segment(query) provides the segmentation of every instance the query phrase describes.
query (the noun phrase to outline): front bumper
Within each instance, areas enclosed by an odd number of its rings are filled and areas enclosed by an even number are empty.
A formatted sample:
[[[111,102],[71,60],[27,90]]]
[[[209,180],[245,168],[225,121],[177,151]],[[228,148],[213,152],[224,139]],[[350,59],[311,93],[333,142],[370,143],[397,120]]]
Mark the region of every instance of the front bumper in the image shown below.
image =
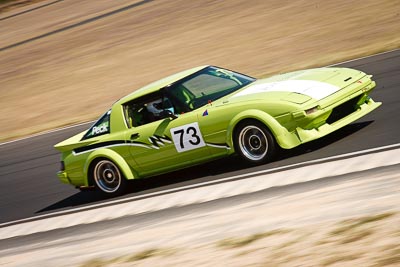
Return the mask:
[[[303,143],[308,142],[316,139],[326,135],[343,127],[355,121],[364,116],[378,107],[383,103],[379,102],[375,102],[370,98],[367,102],[359,106],[359,109],[345,117],[339,120],[338,120],[331,124],[326,123],[316,129],[306,130],[299,128],[296,129],[296,132],[302,144]]]
[[[374,102],[370,97],[363,104],[359,106],[357,110],[346,116],[330,124],[329,123],[325,123],[315,128],[311,129],[305,129],[298,127],[292,132],[285,131],[280,135],[276,137],[278,142],[282,148],[289,149],[297,146],[304,143],[309,142],[327,135],[355,121],[369,113],[380,106],[383,103],[379,102]]]

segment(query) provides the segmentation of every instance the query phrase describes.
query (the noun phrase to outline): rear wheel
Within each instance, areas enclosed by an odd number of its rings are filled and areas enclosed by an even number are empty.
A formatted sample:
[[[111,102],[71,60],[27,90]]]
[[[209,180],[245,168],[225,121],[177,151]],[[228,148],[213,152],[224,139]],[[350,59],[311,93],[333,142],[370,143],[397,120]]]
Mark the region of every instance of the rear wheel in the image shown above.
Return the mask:
[[[237,126],[234,135],[234,139],[235,151],[245,160],[251,163],[255,164],[259,164],[268,162],[272,160],[276,153],[277,144],[273,136],[264,124],[254,120],[249,120],[241,123]]]
[[[93,179],[97,188],[108,195],[112,195],[114,196],[123,194],[126,190],[127,185],[127,181],[121,172],[116,164],[111,161],[107,159],[100,159],[95,165],[93,169]]]

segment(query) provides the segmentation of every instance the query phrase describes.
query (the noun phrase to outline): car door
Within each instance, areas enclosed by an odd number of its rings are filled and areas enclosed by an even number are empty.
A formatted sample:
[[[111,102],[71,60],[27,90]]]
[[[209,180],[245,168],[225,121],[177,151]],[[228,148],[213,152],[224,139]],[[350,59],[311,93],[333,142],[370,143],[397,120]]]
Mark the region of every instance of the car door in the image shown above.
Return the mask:
[[[130,153],[139,168],[138,171],[141,176],[147,176],[170,171],[187,166],[194,162],[209,156],[209,151],[205,143],[197,120],[197,116],[196,112],[191,112],[179,115],[162,116],[158,118],[146,119],[142,119],[148,117],[145,113],[150,110],[149,103],[158,102],[153,99],[146,100],[144,106],[146,109],[139,107],[144,103],[135,103],[137,107],[132,110],[143,113],[130,116],[133,120],[142,121],[138,123],[133,122],[131,126],[126,132],[126,141],[130,148]]]

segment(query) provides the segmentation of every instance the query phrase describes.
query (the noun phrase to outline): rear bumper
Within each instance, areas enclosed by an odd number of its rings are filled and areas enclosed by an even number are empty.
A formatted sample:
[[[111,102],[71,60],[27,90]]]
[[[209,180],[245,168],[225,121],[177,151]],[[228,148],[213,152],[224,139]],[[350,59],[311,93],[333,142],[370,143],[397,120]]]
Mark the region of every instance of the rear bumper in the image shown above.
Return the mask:
[[[59,171],[58,170],[57,175],[61,182],[67,184],[71,184],[71,182],[69,178],[68,177],[67,173],[64,171]]]

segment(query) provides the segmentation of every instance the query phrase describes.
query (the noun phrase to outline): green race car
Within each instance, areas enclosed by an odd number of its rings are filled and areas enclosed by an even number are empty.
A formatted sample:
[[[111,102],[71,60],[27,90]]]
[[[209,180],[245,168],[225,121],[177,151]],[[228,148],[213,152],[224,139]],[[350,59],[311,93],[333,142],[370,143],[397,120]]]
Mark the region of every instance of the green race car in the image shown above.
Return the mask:
[[[328,134],[360,118],[381,105],[370,98],[369,94],[375,86],[372,76],[353,69],[341,68],[324,68],[299,71],[274,76],[264,79],[256,79],[236,72],[213,66],[202,66],[178,73],[148,85],[119,100],[95,123],[87,130],[55,145],[55,148],[62,152],[61,170],[57,174],[62,182],[74,185],[78,188],[95,187],[108,194],[118,195],[124,192],[127,186],[127,180],[152,176],[199,164],[236,153],[249,163],[258,164],[270,161],[274,156],[278,148],[290,149]]]

